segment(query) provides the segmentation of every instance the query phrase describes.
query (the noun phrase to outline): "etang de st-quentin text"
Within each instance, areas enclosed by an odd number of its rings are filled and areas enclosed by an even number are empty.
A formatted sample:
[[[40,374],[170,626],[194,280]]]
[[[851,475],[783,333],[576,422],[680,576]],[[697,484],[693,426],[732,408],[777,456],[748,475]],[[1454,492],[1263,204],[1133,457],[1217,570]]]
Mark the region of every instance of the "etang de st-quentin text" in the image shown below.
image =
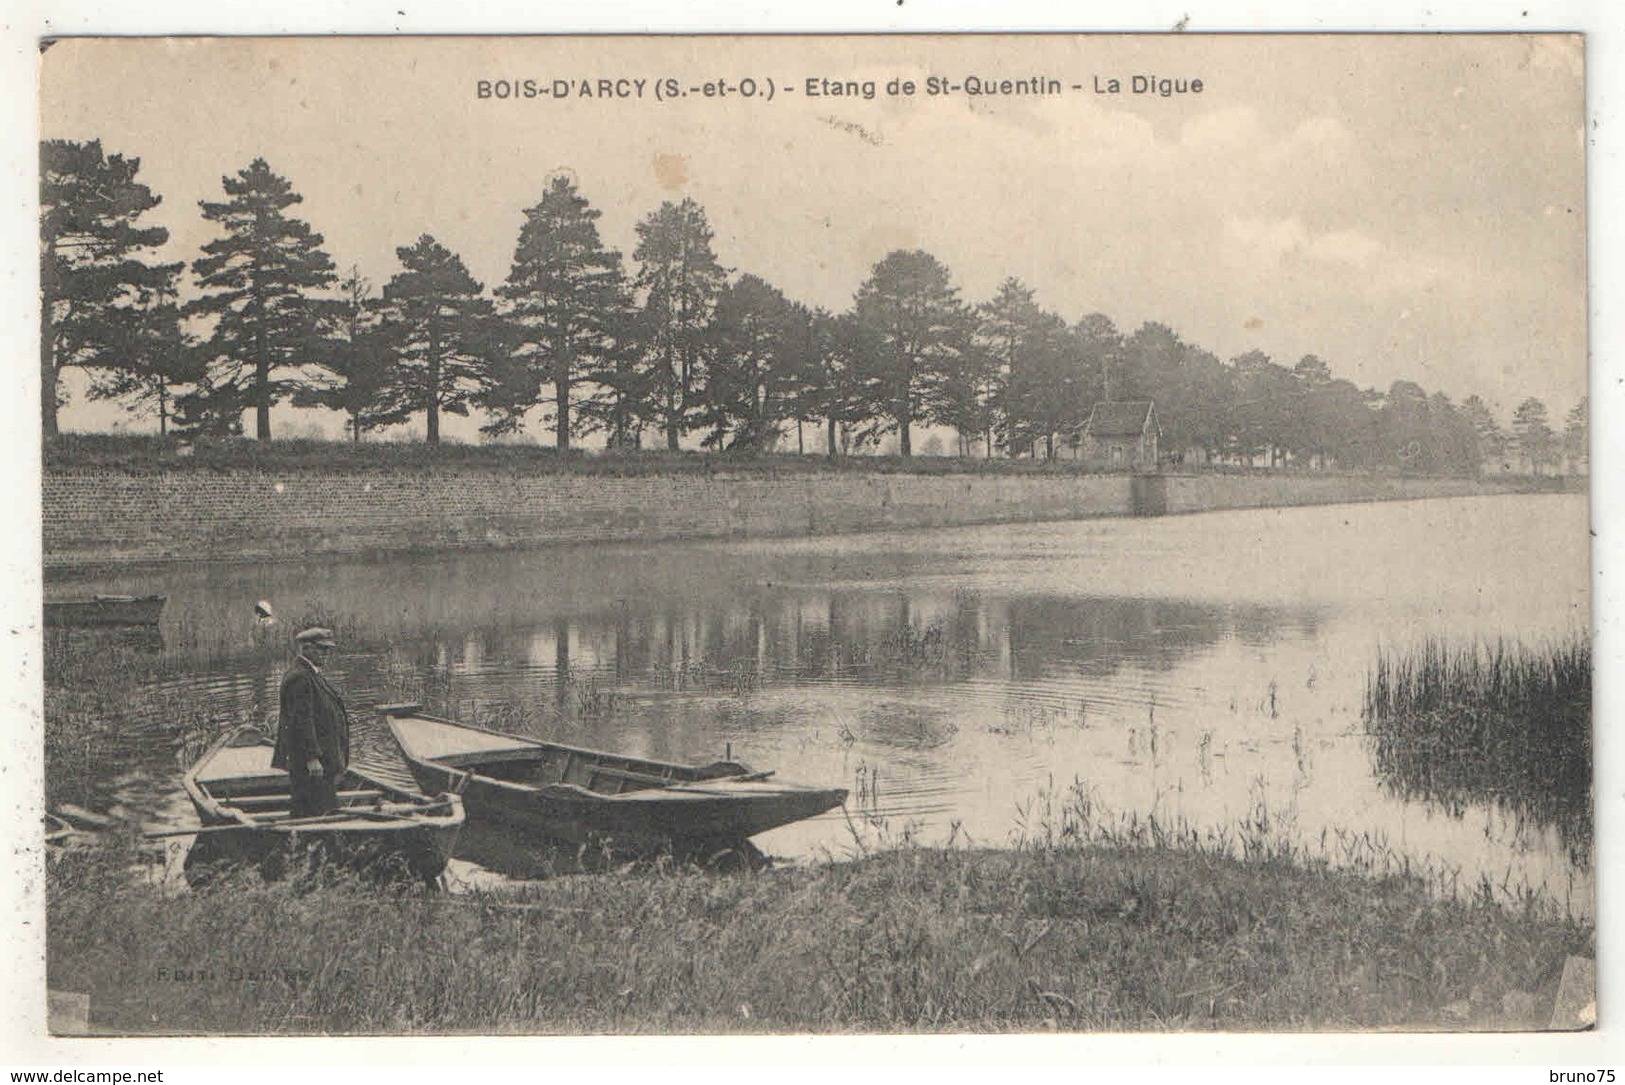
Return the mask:
[[[647,99],[670,101],[693,96],[705,98],[774,98],[781,92],[808,98],[859,98],[963,95],[973,97],[1047,97],[1073,92],[1170,97],[1203,93],[1206,88],[1202,77],[1165,77],[1152,74],[1133,74],[1126,77],[1095,74],[1088,83],[1069,83],[1053,76],[1037,75],[1014,78],[968,75],[956,79],[932,75],[919,80],[898,77],[887,80],[845,80],[814,76],[795,81],[778,81],[768,77],[717,78],[689,83],[674,77],[563,78],[543,79],[518,77],[475,80],[475,98],[484,100]]]

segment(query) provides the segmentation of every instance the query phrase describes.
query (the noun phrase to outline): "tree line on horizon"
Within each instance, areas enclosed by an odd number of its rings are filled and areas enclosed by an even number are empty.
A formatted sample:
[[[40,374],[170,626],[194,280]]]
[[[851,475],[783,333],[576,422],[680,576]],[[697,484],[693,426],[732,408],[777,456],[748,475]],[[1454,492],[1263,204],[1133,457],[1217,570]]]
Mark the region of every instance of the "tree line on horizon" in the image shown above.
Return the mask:
[[[224,200],[199,200],[201,215],[218,229],[191,264],[155,262],[169,232],[145,220],[162,199],[137,179],[141,160],[104,152],[99,142],[41,142],[42,432],[55,437],[63,371],[77,367],[91,374],[88,394],[157,417],[160,433],[239,436],[251,412],[257,439],[271,439],[271,406],[281,403],[340,411],[351,439],[422,417],[428,442],[440,441],[442,416],[482,412],[484,436],[513,436],[539,410],[560,450],[591,434],[618,451],[658,444],[674,451],[696,436],[703,447],[750,455],[773,450],[792,426],[820,425],[829,456],[874,448],[889,434],[907,458],[918,426],[947,426],[959,434],[958,455],[1055,457],[1078,446],[1083,425],[1097,402],[1153,401],[1172,459],[1469,474],[1516,456],[1533,472],[1585,460],[1588,403],[1582,398],[1558,432],[1540,399],[1525,399],[1505,429],[1478,395],[1459,403],[1404,379],[1381,391],[1359,388],[1311,353],[1289,367],[1254,349],[1225,362],[1157,321],[1124,335],[1106,315],[1091,312],[1072,324],[1039,304],[1032,288],[1010,277],[982,304],[963,301],[946,265],[924,250],[896,250],[875,264],[844,313],[795,302],[763,277],[721,265],[704,209],[691,198],[665,203],[639,220],[631,265],[599,239],[597,211],[568,176],[553,176],[524,218],[507,278],[488,292],[456,254],[427,232],[395,251],[400,266],[379,290],[355,267],[341,274],[318,232],[292,212],[303,198],[261,158],[222,180]]]

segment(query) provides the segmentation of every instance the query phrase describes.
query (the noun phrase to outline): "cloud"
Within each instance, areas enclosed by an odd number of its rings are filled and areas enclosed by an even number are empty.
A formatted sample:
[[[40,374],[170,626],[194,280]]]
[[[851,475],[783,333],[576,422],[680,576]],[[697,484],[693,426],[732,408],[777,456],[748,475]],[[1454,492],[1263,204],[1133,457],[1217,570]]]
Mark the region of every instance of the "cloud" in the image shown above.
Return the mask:
[[[1325,284],[1347,274],[1346,290],[1376,297],[1426,289],[1447,281],[1465,285],[1474,279],[1471,268],[1451,254],[1398,248],[1355,228],[1339,228],[1315,233],[1296,216],[1276,218],[1233,216],[1224,219],[1223,240],[1231,251],[1232,263],[1267,273],[1317,268],[1316,281]]]
[[[1359,167],[1357,145],[1352,133],[1344,123],[1333,117],[1320,115],[1307,118],[1291,130],[1275,137],[1257,148],[1258,167],[1275,177],[1277,182],[1301,188],[1347,184]]]
[[[1277,264],[1288,254],[1302,251],[1308,243],[1308,231],[1296,217],[1271,220],[1253,217],[1228,217],[1224,223],[1224,235],[1227,242],[1262,258],[1267,264]]]
[[[1224,148],[1257,148],[1264,144],[1267,137],[1257,110],[1251,106],[1219,109],[1197,115],[1185,123],[1180,130],[1180,145],[1188,150],[1205,154]]]
[[[1257,217],[1230,216],[1224,222],[1225,241],[1250,251],[1270,263],[1279,263],[1289,255],[1327,264],[1360,267],[1369,266],[1384,249],[1383,243],[1363,232],[1352,229],[1337,229],[1317,234],[1312,233],[1297,216],[1273,219]]]
[[[1346,229],[1328,232],[1313,239],[1306,247],[1307,254],[1318,260],[1358,267],[1368,266],[1383,249],[1382,243],[1359,231]]]
[[[1311,148],[1327,153],[1342,155],[1353,147],[1353,137],[1347,126],[1337,118],[1324,115],[1319,115],[1305,119],[1291,134],[1287,142],[1289,146],[1300,148]]]

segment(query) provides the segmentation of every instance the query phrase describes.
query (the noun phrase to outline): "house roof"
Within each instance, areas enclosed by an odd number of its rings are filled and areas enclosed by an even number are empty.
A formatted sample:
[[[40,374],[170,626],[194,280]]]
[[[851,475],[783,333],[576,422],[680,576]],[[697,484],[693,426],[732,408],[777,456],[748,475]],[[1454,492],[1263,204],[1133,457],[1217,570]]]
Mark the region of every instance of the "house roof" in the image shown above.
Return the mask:
[[[1153,411],[1155,406],[1149,401],[1129,401],[1121,402],[1097,403],[1093,408],[1085,429],[1087,435],[1099,438],[1124,437],[1138,437],[1143,433],[1148,424],[1155,426]]]

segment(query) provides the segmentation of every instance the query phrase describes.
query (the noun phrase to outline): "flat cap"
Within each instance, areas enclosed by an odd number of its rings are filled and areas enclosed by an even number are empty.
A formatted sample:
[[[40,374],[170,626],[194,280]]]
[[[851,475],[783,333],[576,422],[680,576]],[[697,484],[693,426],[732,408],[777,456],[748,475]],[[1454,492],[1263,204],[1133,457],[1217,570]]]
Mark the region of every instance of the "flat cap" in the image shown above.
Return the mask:
[[[303,630],[296,634],[294,638],[295,642],[302,645],[316,645],[328,647],[337,646],[331,629],[320,627],[312,627]]]

